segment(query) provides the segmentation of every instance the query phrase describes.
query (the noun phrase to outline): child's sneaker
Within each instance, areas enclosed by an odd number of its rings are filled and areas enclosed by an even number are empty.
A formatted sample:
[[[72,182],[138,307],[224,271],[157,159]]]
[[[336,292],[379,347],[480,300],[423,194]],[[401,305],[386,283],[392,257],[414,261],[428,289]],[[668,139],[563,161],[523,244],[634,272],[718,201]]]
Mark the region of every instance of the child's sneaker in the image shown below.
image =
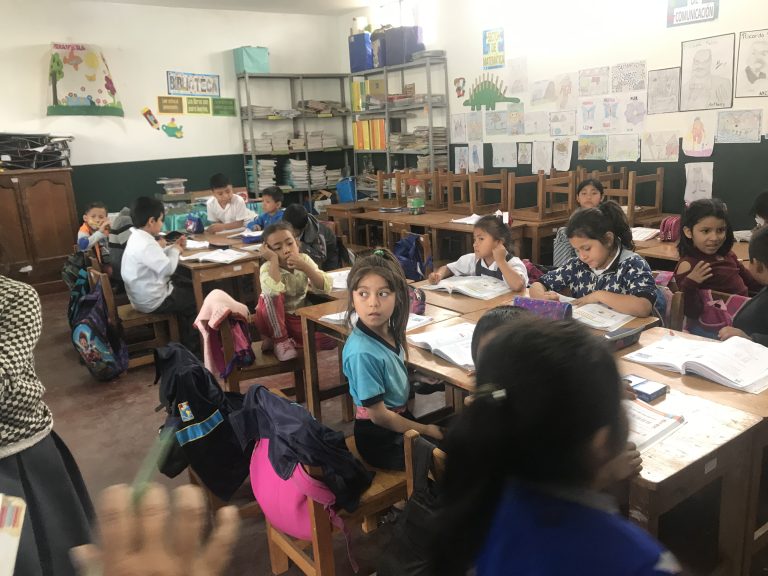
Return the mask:
[[[293,344],[292,340],[287,339],[280,342],[275,343],[274,351],[276,358],[282,362],[286,361],[291,360],[297,357],[297,352]]]
[[[261,341],[261,346],[262,352],[269,352],[273,350],[274,348],[274,341],[269,337],[263,337]]]

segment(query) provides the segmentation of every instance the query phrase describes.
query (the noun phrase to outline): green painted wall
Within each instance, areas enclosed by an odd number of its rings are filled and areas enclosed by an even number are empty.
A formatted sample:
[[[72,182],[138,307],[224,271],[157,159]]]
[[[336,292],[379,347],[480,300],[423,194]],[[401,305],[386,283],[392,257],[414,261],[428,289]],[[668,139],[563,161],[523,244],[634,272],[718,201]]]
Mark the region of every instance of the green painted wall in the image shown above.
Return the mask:
[[[242,154],[232,155],[199,157],[77,166],[73,168],[73,185],[78,213],[82,213],[88,204],[95,201],[103,201],[110,211],[118,211],[124,206],[129,206],[137,196],[151,196],[163,190],[156,182],[159,177],[180,177],[187,178],[186,189],[192,191],[208,189],[210,176],[218,172],[228,175],[235,187],[245,186]]]

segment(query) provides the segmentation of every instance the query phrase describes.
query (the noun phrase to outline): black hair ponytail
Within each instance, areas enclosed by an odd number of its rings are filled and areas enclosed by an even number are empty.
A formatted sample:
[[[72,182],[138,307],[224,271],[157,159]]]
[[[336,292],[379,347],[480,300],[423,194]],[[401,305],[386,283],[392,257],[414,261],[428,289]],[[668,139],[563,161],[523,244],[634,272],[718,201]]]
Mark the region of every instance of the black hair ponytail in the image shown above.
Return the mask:
[[[632,237],[632,233],[623,210],[615,201],[606,201],[593,208],[578,210],[571,217],[566,228],[566,235],[569,239],[575,236],[588,238],[604,242],[607,232],[613,233],[617,245],[631,250],[635,247]]]

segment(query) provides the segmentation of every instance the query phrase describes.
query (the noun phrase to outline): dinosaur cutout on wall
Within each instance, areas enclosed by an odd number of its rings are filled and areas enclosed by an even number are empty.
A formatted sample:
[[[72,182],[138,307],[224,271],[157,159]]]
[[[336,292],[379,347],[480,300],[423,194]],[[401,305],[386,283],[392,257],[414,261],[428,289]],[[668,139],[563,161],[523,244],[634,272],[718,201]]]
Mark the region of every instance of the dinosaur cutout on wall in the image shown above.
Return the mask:
[[[519,103],[520,99],[513,97],[506,97],[507,88],[503,86],[503,82],[497,76],[489,74],[484,74],[477,78],[469,90],[469,98],[463,102],[463,106],[469,106],[472,111],[480,111],[484,105],[486,110],[495,110],[497,103],[504,102]]]

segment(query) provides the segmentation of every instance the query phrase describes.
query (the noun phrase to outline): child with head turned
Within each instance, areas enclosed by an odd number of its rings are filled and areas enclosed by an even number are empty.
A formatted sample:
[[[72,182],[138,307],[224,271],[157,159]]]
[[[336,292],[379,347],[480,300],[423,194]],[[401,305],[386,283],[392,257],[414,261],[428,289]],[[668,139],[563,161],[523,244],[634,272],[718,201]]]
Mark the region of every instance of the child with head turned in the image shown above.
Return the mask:
[[[261,193],[261,197],[263,213],[246,225],[250,230],[264,230],[269,226],[282,220],[285,211],[282,207],[283,197],[283,192],[277,185],[263,189]]]
[[[610,348],[576,321],[556,321],[522,313],[479,336],[475,400],[455,419],[443,445],[447,456],[441,496],[445,504],[432,524],[432,573],[444,576],[464,575],[473,565],[478,576],[509,574],[552,576],[563,574],[617,575],[622,574],[658,576],[680,573],[680,566],[673,556],[641,528],[620,515],[615,501],[603,492],[602,470],[626,450],[628,430],[627,416],[621,403],[625,391]]]
[[[343,370],[349,381],[350,392],[356,409],[354,428],[355,444],[362,458],[371,466],[402,471],[405,467],[403,448],[403,433],[411,429],[434,439],[442,439],[442,432],[438,426],[421,424],[414,419],[407,406],[410,390],[408,372],[405,364],[406,354],[405,331],[409,315],[409,299],[406,279],[398,261],[389,251],[380,249],[367,256],[358,256],[348,276],[349,300],[348,308],[352,331],[344,346],[343,355]]]

